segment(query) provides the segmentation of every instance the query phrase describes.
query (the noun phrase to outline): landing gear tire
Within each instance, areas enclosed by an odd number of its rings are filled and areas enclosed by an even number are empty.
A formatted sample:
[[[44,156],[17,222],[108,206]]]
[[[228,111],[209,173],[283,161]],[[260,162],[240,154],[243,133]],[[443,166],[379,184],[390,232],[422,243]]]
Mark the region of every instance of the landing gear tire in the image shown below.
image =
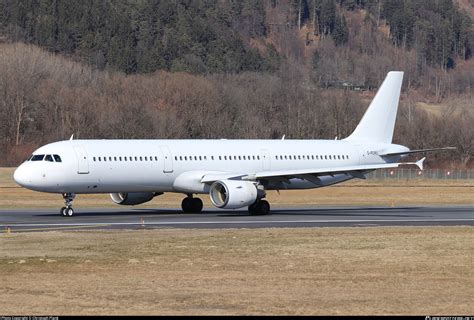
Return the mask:
[[[74,211],[73,208],[68,208],[64,211],[66,212],[66,216],[68,217],[72,217],[74,215]]]
[[[61,208],[60,212],[63,217],[72,217],[74,215],[74,211],[73,208],[69,207],[64,207],[62,208]]]
[[[199,198],[193,198],[192,207],[193,211],[191,212],[196,213],[201,213],[203,208],[203,203],[201,199]]]
[[[265,200],[258,200],[258,201],[248,207],[248,210],[251,215],[266,215],[270,213],[270,204]]]
[[[182,209],[184,213],[199,213],[201,212],[203,207],[203,203],[201,199],[197,198],[187,197],[188,198],[184,198],[181,205],[182,205]]]
[[[75,196],[75,194],[69,193],[62,194],[66,206],[61,208],[60,212],[63,217],[71,217],[74,215],[74,211],[72,207],[72,201],[74,200]]]

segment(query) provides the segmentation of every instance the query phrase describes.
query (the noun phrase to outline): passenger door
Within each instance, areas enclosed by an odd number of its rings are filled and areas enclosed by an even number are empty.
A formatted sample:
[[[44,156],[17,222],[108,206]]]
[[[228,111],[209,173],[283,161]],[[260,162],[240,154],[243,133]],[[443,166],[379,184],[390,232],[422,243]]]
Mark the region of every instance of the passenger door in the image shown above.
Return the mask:
[[[168,146],[160,146],[160,150],[163,158],[163,172],[166,173],[171,173],[174,171],[173,168],[173,160],[169,149]]]
[[[271,170],[271,161],[269,153],[270,152],[266,149],[261,149],[260,151],[260,155],[262,163],[262,167],[263,171],[267,171]]]
[[[79,174],[89,174],[89,168],[87,152],[83,146],[73,146],[74,149],[78,163],[78,167],[77,172]]]

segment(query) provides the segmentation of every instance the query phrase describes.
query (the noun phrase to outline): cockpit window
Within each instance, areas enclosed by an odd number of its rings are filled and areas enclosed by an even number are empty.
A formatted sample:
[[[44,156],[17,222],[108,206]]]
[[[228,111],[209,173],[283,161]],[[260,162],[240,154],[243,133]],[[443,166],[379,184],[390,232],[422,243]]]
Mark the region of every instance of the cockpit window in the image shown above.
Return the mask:
[[[42,161],[44,157],[44,155],[33,155],[30,161]]]
[[[53,157],[50,155],[46,155],[44,159],[46,161],[50,162],[54,162]]]
[[[58,155],[53,155],[54,158],[56,162],[62,162],[61,157]]]

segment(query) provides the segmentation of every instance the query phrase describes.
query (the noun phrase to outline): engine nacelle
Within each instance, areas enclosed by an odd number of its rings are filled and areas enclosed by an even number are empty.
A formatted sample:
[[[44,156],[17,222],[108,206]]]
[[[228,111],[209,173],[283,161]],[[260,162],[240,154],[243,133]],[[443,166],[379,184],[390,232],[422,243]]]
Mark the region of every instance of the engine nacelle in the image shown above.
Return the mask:
[[[232,209],[242,208],[243,207],[248,206],[256,202],[258,191],[256,185],[250,181],[234,180],[221,180],[213,183],[210,188],[210,198],[213,205],[219,208]]]
[[[110,196],[114,203],[121,205],[136,205],[140,204],[145,203],[153,199],[157,194],[153,192],[138,192],[136,193],[111,193]]]

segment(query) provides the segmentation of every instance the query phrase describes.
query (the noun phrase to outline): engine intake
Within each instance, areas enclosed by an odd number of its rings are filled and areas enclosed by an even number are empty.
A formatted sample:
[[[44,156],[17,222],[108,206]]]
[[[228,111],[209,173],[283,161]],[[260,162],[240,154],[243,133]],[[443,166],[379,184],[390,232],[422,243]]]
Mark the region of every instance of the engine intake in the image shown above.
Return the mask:
[[[111,193],[110,196],[113,202],[120,205],[136,205],[148,202],[158,195],[157,193],[151,192],[145,192],[141,193]]]
[[[256,202],[258,193],[256,185],[250,181],[234,180],[221,180],[213,183],[210,188],[210,198],[213,205],[219,208],[232,209],[242,208],[243,207],[248,206]]]

